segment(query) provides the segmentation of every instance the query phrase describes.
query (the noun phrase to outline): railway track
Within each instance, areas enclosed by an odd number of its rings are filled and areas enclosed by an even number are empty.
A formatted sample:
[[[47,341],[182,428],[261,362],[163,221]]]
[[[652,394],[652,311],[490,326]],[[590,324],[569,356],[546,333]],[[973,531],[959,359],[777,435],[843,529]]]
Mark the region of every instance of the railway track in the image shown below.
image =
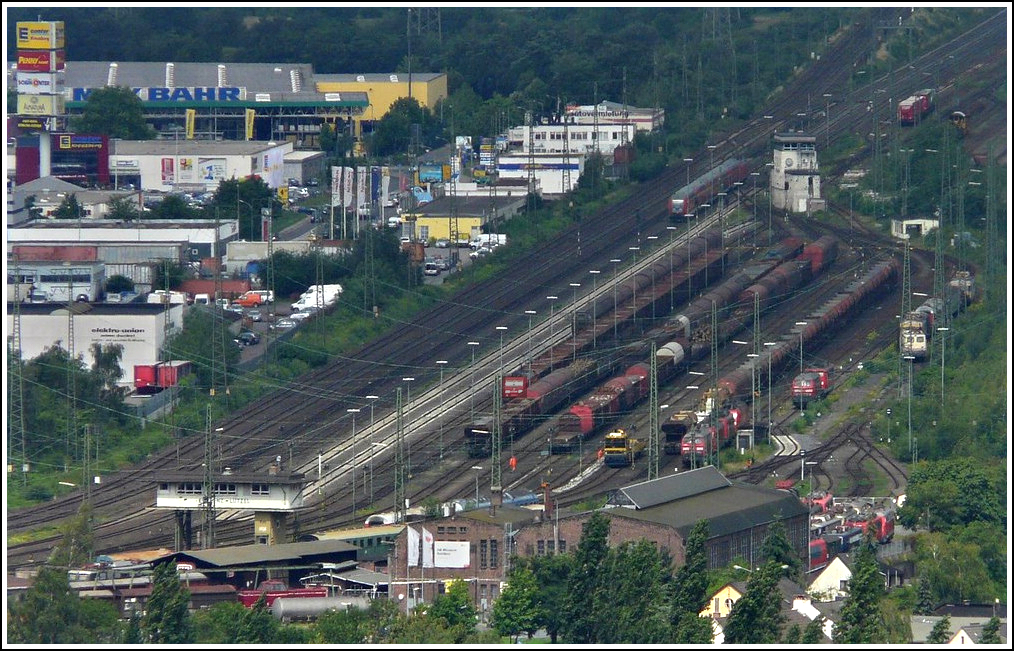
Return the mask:
[[[472,461],[454,460],[455,448],[433,445],[433,433],[412,428],[435,408],[436,359],[456,360],[458,387],[466,386],[473,339],[481,342],[482,359],[476,359],[480,378],[492,377],[497,366],[497,334],[493,325],[505,325],[513,337],[527,331],[526,308],[549,315],[555,305],[543,297],[552,292],[569,299],[571,283],[582,283],[582,301],[588,288],[588,268],[610,269],[609,259],[632,246],[643,246],[642,235],[660,230],[659,244],[666,242],[666,199],[689,173],[696,177],[711,164],[711,152],[723,153],[713,163],[733,155],[756,159],[766,154],[771,130],[784,127],[806,103],[806,95],[844,85],[851,64],[864,57],[869,36],[855,28],[846,33],[825,58],[792,80],[767,113],[717,140],[716,149],[697,152],[690,170],[685,166],[670,168],[617,204],[592,215],[550,243],[514,261],[512,275],[487,281],[466,289],[385,337],[302,377],[258,403],[220,422],[221,465],[261,472],[278,456],[291,468],[314,480],[319,456],[324,456],[329,469],[306,509],[296,515],[297,529],[325,529],[361,520],[362,513],[392,502],[389,487],[393,483],[391,430],[396,419],[396,388],[405,389],[404,417],[415,464],[408,488],[415,499],[466,494],[473,480]],[[179,446],[161,452],[134,469],[106,476],[90,497],[96,520],[96,548],[112,551],[173,545],[172,515],[151,509],[157,477],[169,470],[198,471],[204,459],[204,438],[193,433],[180,439]],[[993,55],[1006,42],[1003,17],[986,20],[963,40],[941,48],[931,56],[941,79],[958,75],[961,65],[971,66]],[[367,432],[360,417],[361,436],[382,447],[351,451],[362,468],[370,467],[372,502],[353,510],[347,468],[350,461],[350,416],[345,409],[360,408],[361,413],[375,406],[377,419]],[[8,534],[22,533],[69,518],[83,502],[79,494],[8,514]],[[251,516],[221,511],[218,522],[219,543],[248,541]],[[13,567],[46,557],[56,538],[8,546],[8,563]],[[843,131],[859,127],[868,118],[865,107],[834,112],[828,123]],[[562,485],[594,461],[580,457],[568,468],[555,460],[550,468]],[[895,72],[891,91],[899,93],[921,79],[920,70]],[[460,427],[467,419],[445,421],[446,430],[460,443]],[[524,356],[523,340],[509,356],[515,363]],[[639,215],[638,229],[631,228],[631,214]],[[417,377],[418,385],[408,385],[402,377]],[[609,470],[618,478],[630,469]],[[355,486],[368,487],[363,474]],[[371,402],[366,395],[381,396]]]

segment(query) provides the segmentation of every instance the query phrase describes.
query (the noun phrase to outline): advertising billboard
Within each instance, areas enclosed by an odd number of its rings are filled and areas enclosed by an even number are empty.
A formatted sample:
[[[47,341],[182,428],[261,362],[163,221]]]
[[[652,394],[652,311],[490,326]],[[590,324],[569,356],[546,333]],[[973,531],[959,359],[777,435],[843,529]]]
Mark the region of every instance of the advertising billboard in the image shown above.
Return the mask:
[[[105,148],[108,138],[107,136],[96,134],[53,134],[52,139],[52,143],[55,148],[61,150],[72,150],[76,151],[89,150],[100,150]]]
[[[17,112],[19,115],[39,117],[50,116],[57,116],[65,114],[65,101],[63,95],[23,95],[19,94],[17,100]]]
[[[226,160],[222,158],[199,158],[198,171],[201,181],[208,183],[220,181],[226,177]]]
[[[161,160],[161,181],[163,185],[175,184],[175,175],[174,170],[175,168],[174,159],[170,157],[163,157]]]
[[[438,183],[444,181],[443,172],[443,166],[439,164],[420,164],[418,172],[418,179],[420,183]]]
[[[467,541],[444,541],[436,540],[433,548],[434,558],[434,566],[440,568],[456,568],[461,569],[470,567],[470,543]]]
[[[18,72],[55,72],[65,70],[65,50],[59,49],[57,50],[19,50],[17,54],[17,59],[16,68]]]
[[[22,49],[51,50],[65,48],[65,30],[63,21],[52,21],[48,22],[17,22],[17,48]]]
[[[39,73],[18,71],[16,79],[16,89],[19,94],[35,95],[42,94],[62,94],[65,76],[63,72],[51,73]]]

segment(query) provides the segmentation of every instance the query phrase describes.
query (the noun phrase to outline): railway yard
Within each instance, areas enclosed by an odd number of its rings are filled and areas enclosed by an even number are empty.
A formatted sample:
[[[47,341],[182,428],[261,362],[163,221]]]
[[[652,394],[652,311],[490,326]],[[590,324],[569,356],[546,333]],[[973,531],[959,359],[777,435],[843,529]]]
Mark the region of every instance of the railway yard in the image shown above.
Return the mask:
[[[760,423],[756,449],[723,456],[730,479],[770,486],[787,481],[803,494],[811,489],[845,497],[896,496],[905,492],[906,468],[872,438],[868,423],[887,390],[884,376],[861,367],[897,341],[904,255],[901,242],[853,217],[848,206],[827,205],[834,220],[818,223],[801,214],[759,220],[750,181],[721,198],[721,205],[694,221],[670,221],[669,199],[674,189],[730,158],[746,160],[751,172],[764,172],[772,130],[787,130],[812,96],[847,87],[851,67],[865,56],[866,35],[852,29],[819,61],[792,80],[762,115],[719,139],[690,163],[671,167],[621,201],[583,218],[580,224],[534,250],[517,254],[510,271],[463,289],[383,338],[331,362],[216,424],[219,466],[266,474],[273,463],[305,476],[305,505],[290,522],[292,535],[360,525],[370,514],[394,510],[396,485],[412,505],[488,494],[494,484],[509,492],[535,491],[547,482],[560,507],[585,504],[615,488],[648,478],[648,453],[627,466],[609,467],[597,455],[610,426],[643,436],[674,411],[695,411],[705,390],[749,362],[748,353],[785,348],[772,371],[760,354],[744,404],[749,422]],[[96,549],[105,553],[175,546],[173,513],[152,508],[159,477],[182,470],[201,474],[206,438],[193,434],[132,469],[106,476],[91,492]],[[813,125],[819,140],[869,131],[872,104],[887,115],[889,100],[921,85],[926,70],[940,80],[938,101],[945,101],[953,80],[973,67],[1004,65],[1006,24],[997,17],[877,82],[887,93],[856,89]],[[695,300],[739,273],[751,273],[787,240],[809,245],[825,237],[834,238],[838,254],[786,299],[755,310],[737,332],[717,318],[690,318],[690,333],[674,325],[696,309]],[[567,408],[634,364],[650,362],[649,341],[659,346],[675,340],[707,347],[703,354],[691,355],[660,384],[654,402],[646,393],[564,454],[551,449]],[[498,378],[530,372],[533,381],[580,359],[599,374],[562,398],[554,412],[531,414],[520,428],[502,430],[500,452],[478,456],[465,436],[466,428],[511,406],[493,404]],[[834,369],[833,400],[801,430],[788,387],[795,373],[817,363]],[[73,493],[46,504],[8,513],[7,536],[54,525],[77,511],[84,497]],[[217,510],[216,541],[220,545],[250,542],[254,521],[249,511]],[[56,537],[8,545],[8,567],[15,570],[46,558]],[[933,292],[933,253],[912,249],[908,268],[912,292]],[[660,453],[657,464],[659,475],[681,471],[680,456]],[[826,313],[852,294],[860,297],[830,318]],[[728,322],[738,296],[729,300]],[[689,255],[703,244],[705,255]]]

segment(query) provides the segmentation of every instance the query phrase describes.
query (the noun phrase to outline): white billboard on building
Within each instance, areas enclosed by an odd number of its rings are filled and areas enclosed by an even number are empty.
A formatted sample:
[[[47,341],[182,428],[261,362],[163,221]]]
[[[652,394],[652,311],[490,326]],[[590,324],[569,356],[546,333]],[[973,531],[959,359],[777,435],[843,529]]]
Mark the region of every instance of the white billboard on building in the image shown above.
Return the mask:
[[[74,351],[90,369],[95,360],[91,346],[98,344],[105,346],[116,344],[122,347],[120,366],[122,374],[117,384],[121,386],[132,387],[134,365],[153,364],[158,358],[158,353],[164,342],[165,317],[161,310],[95,310],[90,313],[79,314],[74,317]],[[66,349],[68,330],[68,317],[65,309],[59,308],[44,314],[22,312],[21,317],[21,342],[23,359],[29,360],[39,356],[47,349],[55,345]],[[170,326],[173,330],[182,326],[183,305],[171,307],[170,316]],[[7,332],[12,330],[12,316],[7,314]]]
[[[434,565],[438,568],[466,568],[470,567],[470,543],[467,541],[438,541],[434,542]]]

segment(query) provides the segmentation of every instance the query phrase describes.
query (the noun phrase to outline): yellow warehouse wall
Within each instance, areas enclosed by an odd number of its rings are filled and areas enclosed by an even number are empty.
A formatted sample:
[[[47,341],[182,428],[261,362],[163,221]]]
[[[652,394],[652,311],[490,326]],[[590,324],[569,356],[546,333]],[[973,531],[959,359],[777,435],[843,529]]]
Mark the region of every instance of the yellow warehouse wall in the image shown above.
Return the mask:
[[[368,121],[381,119],[387,113],[394,102],[403,97],[408,97],[408,75],[400,72],[397,77],[405,81],[393,82],[376,81],[324,82],[317,82],[317,92],[366,92],[371,105],[365,109],[359,119]],[[441,74],[429,81],[412,80],[412,96],[423,106],[433,110],[439,100],[447,98],[447,78],[445,74]]]

